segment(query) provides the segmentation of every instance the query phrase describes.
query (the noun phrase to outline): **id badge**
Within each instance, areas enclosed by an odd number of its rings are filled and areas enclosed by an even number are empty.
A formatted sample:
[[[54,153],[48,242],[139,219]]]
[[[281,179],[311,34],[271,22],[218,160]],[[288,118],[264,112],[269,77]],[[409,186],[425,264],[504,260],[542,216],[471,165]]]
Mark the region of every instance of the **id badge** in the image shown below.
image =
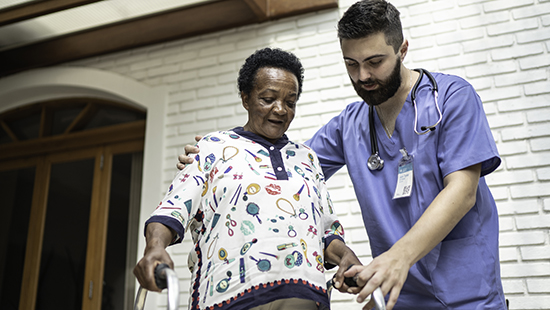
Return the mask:
[[[396,188],[394,194],[393,199],[403,198],[406,197],[410,197],[412,191],[413,177],[413,156],[408,154],[405,148],[399,149],[403,156],[398,165],[398,174]]]

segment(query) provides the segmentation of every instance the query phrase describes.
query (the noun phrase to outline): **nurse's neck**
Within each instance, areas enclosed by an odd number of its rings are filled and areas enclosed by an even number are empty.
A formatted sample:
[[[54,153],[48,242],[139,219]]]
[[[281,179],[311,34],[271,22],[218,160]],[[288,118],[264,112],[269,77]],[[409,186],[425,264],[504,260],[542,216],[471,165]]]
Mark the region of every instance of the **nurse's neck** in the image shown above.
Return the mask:
[[[414,84],[420,75],[420,74],[403,66],[401,72],[401,80],[402,82],[397,92],[390,98],[386,101],[376,106],[375,107],[378,116],[389,138],[391,138],[394,132],[396,120]]]

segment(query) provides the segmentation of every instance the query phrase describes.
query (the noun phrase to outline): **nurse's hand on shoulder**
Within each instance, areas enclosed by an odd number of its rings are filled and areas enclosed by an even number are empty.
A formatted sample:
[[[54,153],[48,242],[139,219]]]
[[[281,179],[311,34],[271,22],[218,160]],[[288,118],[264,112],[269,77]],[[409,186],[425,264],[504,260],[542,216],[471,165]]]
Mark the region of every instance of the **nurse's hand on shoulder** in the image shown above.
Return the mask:
[[[187,155],[191,153],[195,154],[200,152],[199,148],[195,146],[189,144],[185,146],[184,151],[185,149],[185,154],[180,154],[178,157],[178,161],[179,161],[176,165],[176,166],[179,170],[183,170],[187,164],[191,164],[193,162],[193,158]],[[201,140],[203,136],[198,135],[194,137],[197,142]]]
[[[358,287],[351,288],[347,291],[353,294],[358,294],[357,299],[357,303],[362,303],[365,299],[369,297],[376,288],[380,287],[384,296],[390,295],[386,306],[387,310],[391,310],[395,305],[408,274],[410,267],[409,259],[400,253],[391,249],[376,257],[370,264],[363,266],[354,266],[343,274],[347,277],[353,277],[357,275],[357,281]],[[374,301],[371,299],[363,308],[364,310],[374,308]]]

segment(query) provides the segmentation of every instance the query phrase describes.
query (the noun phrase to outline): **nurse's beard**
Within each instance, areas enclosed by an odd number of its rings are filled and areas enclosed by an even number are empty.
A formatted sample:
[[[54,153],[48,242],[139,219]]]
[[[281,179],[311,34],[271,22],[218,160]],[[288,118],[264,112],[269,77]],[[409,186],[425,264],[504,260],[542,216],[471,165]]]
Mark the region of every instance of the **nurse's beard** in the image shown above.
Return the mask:
[[[352,79],[351,81],[353,86],[357,93],[367,104],[375,106],[380,104],[386,101],[395,95],[401,85],[402,80],[400,72],[401,64],[401,60],[398,56],[396,63],[392,72],[388,78],[384,81],[375,79],[377,80],[358,81],[356,84]],[[365,90],[362,86],[364,84],[371,84],[375,83],[379,85],[378,89],[370,91]]]

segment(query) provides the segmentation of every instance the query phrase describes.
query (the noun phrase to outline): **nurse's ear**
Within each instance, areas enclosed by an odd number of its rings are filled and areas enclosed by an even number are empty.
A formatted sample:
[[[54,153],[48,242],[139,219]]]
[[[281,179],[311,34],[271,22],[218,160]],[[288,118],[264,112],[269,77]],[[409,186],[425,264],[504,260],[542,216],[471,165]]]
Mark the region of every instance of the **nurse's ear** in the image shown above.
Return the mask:
[[[401,46],[399,50],[401,59],[402,63],[403,62],[408,51],[408,49],[409,45],[408,40],[405,39]]]

